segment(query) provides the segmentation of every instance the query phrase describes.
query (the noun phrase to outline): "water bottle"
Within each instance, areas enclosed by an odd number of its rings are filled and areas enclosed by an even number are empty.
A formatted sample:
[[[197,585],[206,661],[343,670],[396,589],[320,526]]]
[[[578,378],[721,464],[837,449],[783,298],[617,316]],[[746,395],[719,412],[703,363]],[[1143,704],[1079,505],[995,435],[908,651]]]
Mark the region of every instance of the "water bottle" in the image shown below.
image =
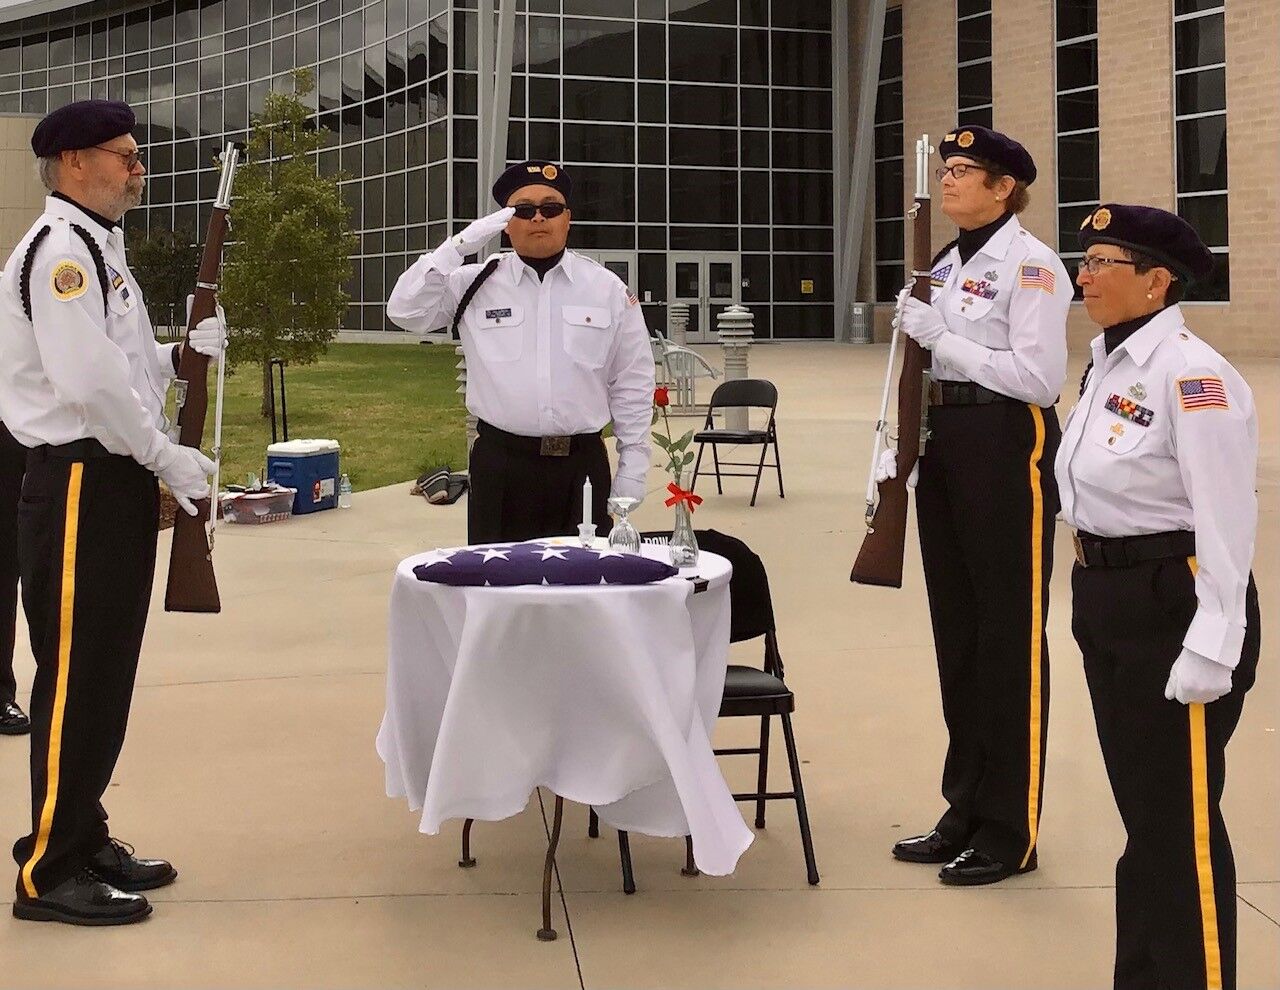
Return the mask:
[[[344,473],[341,477],[338,488],[338,507],[344,509],[351,508],[352,504],[352,487],[348,475]]]

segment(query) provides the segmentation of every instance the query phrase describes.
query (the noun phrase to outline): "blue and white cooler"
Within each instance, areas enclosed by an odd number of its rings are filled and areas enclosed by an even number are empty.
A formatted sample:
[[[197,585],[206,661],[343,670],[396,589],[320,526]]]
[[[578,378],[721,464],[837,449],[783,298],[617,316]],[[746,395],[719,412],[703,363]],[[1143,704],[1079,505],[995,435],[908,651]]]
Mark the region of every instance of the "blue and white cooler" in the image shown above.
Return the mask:
[[[267,479],[283,486],[297,489],[292,514],[299,515],[336,507],[338,480],[340,476],[339,445],[337,441],[328,439],[305,439],[280,442],[267,445]]]

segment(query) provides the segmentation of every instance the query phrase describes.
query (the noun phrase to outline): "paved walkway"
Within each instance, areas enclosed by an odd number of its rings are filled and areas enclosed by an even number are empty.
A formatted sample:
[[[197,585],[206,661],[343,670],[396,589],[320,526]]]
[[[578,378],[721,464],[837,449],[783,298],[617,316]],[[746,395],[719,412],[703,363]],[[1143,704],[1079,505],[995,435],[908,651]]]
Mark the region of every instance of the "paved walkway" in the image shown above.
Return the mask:
[[[909,548],[906,585],[900,592],[851,586],[847,574],[860,537],[864,472],[886,350],[826,344],[755,347],[751,367],[778,382],[787,499],[765,484],[756,508],[747,508],[749,482],[737,479],[720,498],[707,486],[696,523],[745,536],[770,568],[788,677],[800,700],[795,719],[823,885],[807,888],[793,813],[779,803],[734,877],[683,879],[681,842],[632,837],[639,893],[622,896],[613,835],[587,840],[585,809],[569,805],[561,857],[561,939],[548,945],[534,940],[545,833],[538,802],[510,821],[475,828],[478,869],[458,870],[457,827],[438,837],[421,836],[403,802],[386,798],[373,742],[382,711],[387,591],[396,561],[420,549],[463,541],[465,504],[439,509],[407,495],[407,484],[356,495],[354,508],[265,527],[220,529],[216,558],[225,611],[215,618],[163,613],[163,558],[126,748],[107,799],[114,831],[147,854],[173,858],[180,882],[156,894],[156,914],[137,928],[92,931],[0,919],[0,986],[642,987],[1104,987],[1111,981],[1113,866],[1123,838],[1104,775],[1077,651],[1069,633],[1069,538],[1060,529],[1050,622],[1054,688],[1039,871],[984,890],[943,889],[929,867],[895,863],[887,852],[893,841],[934,822],[944,738],[918,552]],[[1239,864],[1240,987],[1280,987],[1280,869],[1276,666],[1269,648],[1231,748],[1226,808]],[[1263,408],[1262,522],[1256,562],[1268,642],[1275,642],[1280,585],[1279,361],[1244,367]],[[0,835],[15,837],[27,828],[26,743],[0,738]],[[658,499],[650,499],[637,514],[642,528],[670,524]],[[735,787],[754,783],[753,762],[739,757],[726,771]],[[750,741],[751,728],[724,724],[720,742]],[[29,685],[32,665],[23,645],[17,677]],[[756,649],[734,647],[743,661],[758,662]],[[774,787],[785,784],[785,761],[777,759]]]

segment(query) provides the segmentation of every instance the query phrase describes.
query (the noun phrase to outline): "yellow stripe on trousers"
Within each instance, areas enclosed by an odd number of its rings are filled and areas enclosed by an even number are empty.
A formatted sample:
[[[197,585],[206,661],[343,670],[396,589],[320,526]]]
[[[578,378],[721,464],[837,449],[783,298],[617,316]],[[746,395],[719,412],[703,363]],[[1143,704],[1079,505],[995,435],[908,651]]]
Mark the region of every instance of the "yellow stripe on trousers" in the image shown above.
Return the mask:
[[[1037,406],[1029,405],[1035,431],[1035,441],[1029,464],[1029,480],[1032,504],[1031,527],[1030,673],[1028,818],[1029,842],[1019,868],[1027,865],[1037,844],[1040,795],[1042,716],[1042,694],[1041,671],[1043,652],[1042,634],[1044,619],[1042,603],[1043,543],[1044,508],[1042,495],[1040,462],[1043,456],[1045,440],[1044,412]]]
[[[1200,902],[1206,973],[1207,990],[1219,990],[1222,986],[1221,963],[1210,840],[1210,826],[1205,715],[1205,704],[1193,703],[1188,706],[1190,733],[1190,752],[1195,860]],[[1193,576],[1198,572],[1198,565],[1195,556],[1188,558],[1188,565]]]
[[[38,897],[33,880],[33,872],[46,851],[53,822],[59,784],[61,745],[71,654],[75,593],[76,556],[80,497],[83,471],[83,463],[73,462],[70,467],[65,514],[58,641],[57,674],[47,752],[46,787],[35,844],[31,855],[22,868],[22,881],[29,897]]]

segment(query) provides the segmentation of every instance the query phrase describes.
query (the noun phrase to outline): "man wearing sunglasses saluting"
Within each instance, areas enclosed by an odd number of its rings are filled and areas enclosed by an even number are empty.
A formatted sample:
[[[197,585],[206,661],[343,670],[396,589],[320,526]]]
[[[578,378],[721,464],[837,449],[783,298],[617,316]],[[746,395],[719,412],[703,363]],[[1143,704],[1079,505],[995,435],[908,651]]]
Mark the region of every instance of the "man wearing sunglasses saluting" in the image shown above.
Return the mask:
[[[503,542],[574,533],[580,520],[583,481],[592,480],[594,522],[599,533],[607,531],[607,496],[643,497],[650,456],[649,435],[655,368],[641,309],[620,279],[606,269],[566,248],[572,213],[568,205],[573,183],[563,167],[547,161],[528,161],[509,167],[492,186],[499,210],[475,222],[418,260],[398,281],[387,305],[388,317],[407,330],[423,333],[451,325],[461,340],[467,362],[467,409],[479,419],[478,436],[470,455],[468,543]],[[505,231],[515,252],[494,255],[482,264],[463,264],[465,258]],[[609,461],[600,431],[612,421],[619,464],[611,485]]]

